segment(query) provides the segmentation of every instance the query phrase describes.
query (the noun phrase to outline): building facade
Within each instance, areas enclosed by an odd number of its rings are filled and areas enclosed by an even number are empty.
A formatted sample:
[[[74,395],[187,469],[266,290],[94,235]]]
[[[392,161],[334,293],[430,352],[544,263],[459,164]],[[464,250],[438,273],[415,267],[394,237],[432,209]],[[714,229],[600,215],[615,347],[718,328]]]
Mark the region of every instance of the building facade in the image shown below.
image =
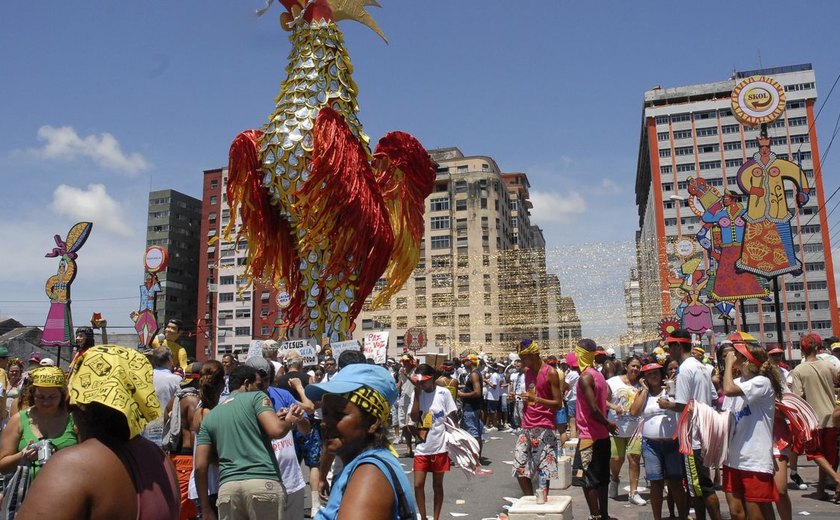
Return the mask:
[[[728,80],[698,85],[670,88],[657,87],[645,93],[636,181],[636,195],[640,229],[637,235],[638,267],[643,341],[655,337],[658,321],[674,314],[678,295],[670,289],[669,279],[679,275],[680,260],[676,244],[679,239],[694,236],[701,230],[702,221],[690,210],[687,191],[689,178],[701,178],[721,192],[726,188],[740,194],[736,174],[743,163],[758,151],[758,128],[743,127],[734,117],[730,105],[730,95],[735,85],[744,78],[757,75],[771,76],[784,87],[786,94],[785,112],[767,128],[772,150],[777,157],[799,163],[810,185],[810,201],[800,209],[796,207],[793,186],[786,186],[785,195],[794,215],[791,221],[795,253],[803,264],[803,273],[798,276],[787,274],[778,278],[784,341],[788,347],[798,348],[800,335],[813,331],[824,337],[838,334],[838,311],[827,218],[823,209],[825,198],[818,143],[814,121],[814,106],[817,96],[815,74],[810,64],[776,68],[737,72]],[[734,322],[742,329],[742,323],[763,342],[778,343],[774,303],[750,299],[735,307]],[[720,334],[729,324],[715,317],[714,328]]]
[[[201,243],[200,231],[201,201],[195,198],[173,190],[150,191],[149,197],[146,246],[158,245],[167,249],[169,261],[166,269],[158,274],[161,289],[156,298],[156,311],[158,324],[161,329],[169,319],[180,319],[184,325],[180,342],[187,350],[190,357],[195,355],[195,346],[198,281],[198,266]],[[138,272],[142,271],[142,259],[138,259]],[[141,283],[143,278],[137,277]]]
[[[458,148],[430,149],[431,158],[438,164],[435,190],[426,200],[425,235],[421,244],[420,259],[413,276],[389,303],[373,311],[367,303],[356,320],[354,338],[361,339],[367,331],[389,330],[389,353],[402,353],[405,330],[411,327],[424,328],[428,339],[426,351],[452,356],[468,350],[500,354],[508,352],[524,336],[534,337],[556,351],[580,338],[580,323],[571,298],[562,297],[558,278],[546,272],[545,243],[541,230],[530,222],[529,182],[525,173],[503,173],[492,158],[485,156],[465,156]]]

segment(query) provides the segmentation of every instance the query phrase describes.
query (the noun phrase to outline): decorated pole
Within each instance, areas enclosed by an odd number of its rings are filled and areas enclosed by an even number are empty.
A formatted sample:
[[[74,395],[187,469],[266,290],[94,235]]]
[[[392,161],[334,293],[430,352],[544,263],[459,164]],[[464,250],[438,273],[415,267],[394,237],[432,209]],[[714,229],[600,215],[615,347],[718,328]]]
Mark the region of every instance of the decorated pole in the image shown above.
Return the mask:
[[[73,345],[75,341],[72,320],[70,291],[71,285],[77,274],[77,267],[75,261],[78,251],[85,243],[92,229],[93,224],[89,222],[80,222],[71,227],[64,240],[58,235],[53,236],[56,246],[44,257],[53,258],[59,258],[57,273],[46,280],[45,291],[51,302],[40,344],[44,346],[53,346],[60,347]]]

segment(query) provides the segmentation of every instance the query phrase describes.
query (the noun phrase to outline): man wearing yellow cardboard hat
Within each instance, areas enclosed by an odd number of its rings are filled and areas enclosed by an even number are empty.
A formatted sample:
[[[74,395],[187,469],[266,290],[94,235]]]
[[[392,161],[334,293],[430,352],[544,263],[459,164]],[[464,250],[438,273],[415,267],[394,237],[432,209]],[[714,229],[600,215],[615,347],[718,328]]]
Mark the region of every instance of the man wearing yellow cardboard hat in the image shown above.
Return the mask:
[[[179,519],[180,494],[174,468],[170,460],[159,448],[139,434],[147,422],[162,414],[154,390],[151,366],[145,356],[132,349],[116,346],[92,346],[74,362],[72,378],[69,385],[70,406],[82,443],[56,453],[34,482],[18,515],[19,520],[47,518],[58,519],[107,519],[116,520],[140,518]],[[50,367],[38,370],[58,370]]]

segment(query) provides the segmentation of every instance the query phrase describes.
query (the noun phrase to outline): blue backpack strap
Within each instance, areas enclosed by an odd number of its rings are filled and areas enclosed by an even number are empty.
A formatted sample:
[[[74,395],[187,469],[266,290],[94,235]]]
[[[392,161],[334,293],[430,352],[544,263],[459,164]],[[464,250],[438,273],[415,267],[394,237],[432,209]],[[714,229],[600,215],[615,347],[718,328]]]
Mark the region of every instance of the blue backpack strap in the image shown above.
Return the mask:
[[[412,511],[408,500],[397,476],[394,470],[386,460],[374,453],[371,453],[366,455],[363,459],[377,459],[390,475],[394,490],[397,496],[397,508],[399,520],[415,520],[415,515]],[[360,461],[359,464],[364,463]]]

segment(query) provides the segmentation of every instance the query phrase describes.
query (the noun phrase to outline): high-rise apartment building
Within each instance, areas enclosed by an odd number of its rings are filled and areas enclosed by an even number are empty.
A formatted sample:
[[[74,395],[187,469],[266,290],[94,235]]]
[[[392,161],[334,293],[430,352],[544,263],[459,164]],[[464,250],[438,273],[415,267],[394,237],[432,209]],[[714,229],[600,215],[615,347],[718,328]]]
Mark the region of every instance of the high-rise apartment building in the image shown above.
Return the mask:
[[[244,275],[247,252],[247,245],[244,240],[237,243],[235,239],[236,233],[241,227],[241,221],[237,220],[236,228],[232,232],[231,240],[225,240],[222,235],[231,218],[226,192],[228,168],[205,170],[201,211],[201,234],[205,252],[201,256],[198,268],[199,275],[197,321],[201,333],[197,335],[197,353],[199,359],[219,359],[226,353],[245,354],[252,339],[277,339],[279,335],[278,307],[276,302],[277,290],[257,282],[251,286]],[[302,339],[302,325],[286,332],[289,339]]]
[[[786,110],[768,128],[772,151],[777,157],[800,164],[810,187],[810,202],[797,209],[792,186],[786,186],[787,205],[793,212],[791,223],[795,251],[803,266],[802,275],[785,274],[780,277],[780,306],[785,344],[797,348],[801,334],[815,332],[825,337],[840,333],[828,224],[824,205],[825,197],[813,108],[817,97],[814,72],[810,64],[737,72],[728,80],[698,85],[670,88],[657,87],[645,93],[636,186],[640,230],[637,239],[642,328],[647,340],[655,338],[658,320],[672,315],[677,304],[668,284],[668,277],[679,276],[676,240],[693,236],[702,228],[702,223],[689,207],[687,189],[690,177],[701,178],[721,192],[726,188],[740,193],[736,175],[742,164],[757,152],[759,129],[742,126],[733,115],[729,96],[738,82],[745,78],[758,75],[770,76],[783,86],[786,94]],[[736,304],[736,324],[746,321],[748,330],[764,342],[778,342],[774,303],[751,299],[744,302],[743,310]],[[715,331],[723,332],[723,321],[715,318]]]
[[[629,279],[624,283],[624,289],[626,320],[627,332],[621,337],[620,342],[623,357],[636,352],[641,353],[643,347],[641,339],[643,335],[642,318],[641,291],[638,272],[638,268],[631,268],[629,275]]]
[[[180,342],[187,350],[190,356],[194,356],[198,281],[197,271],[201,244],[201,239],[199,234],[201,213],[201,201],[197,199],[174,190],[151,191],[149,197],[146,246],[158,245],[167,249],[169,258],[167,268],[158,274],[161,290],[156,299],[156,309],[158,324],[162,328],[169,319],[180,319],[184,325]],[[142,259],[138,259],[138,273],[142,271]],[[139,286],[142,282],[142,278],[138,277]]]
[[[389,329],[389,353],[402,352],[404,334],[409,327],[420,327],[426,330],[428,341],[427,351],[453,355],[468,349],[493,353],[510,352],[513,344],[524,336],[533,337],[554,350],[567,349],[580,337],[580,324],[572,299],[562,296],[558,278],[546,272],[545,243],[541,230],[530,222],[529,182],[525,173],[503,173],[492,158],[484,156],[466,156],[456,148],[430,150],[431,157],[438,165],[434,192],[426,199],[425,236],[421,243],[420,260],[413,275],[391,301],[375,311],[366,304],[356,321],[354,337],[359,339],[368,331]]]

